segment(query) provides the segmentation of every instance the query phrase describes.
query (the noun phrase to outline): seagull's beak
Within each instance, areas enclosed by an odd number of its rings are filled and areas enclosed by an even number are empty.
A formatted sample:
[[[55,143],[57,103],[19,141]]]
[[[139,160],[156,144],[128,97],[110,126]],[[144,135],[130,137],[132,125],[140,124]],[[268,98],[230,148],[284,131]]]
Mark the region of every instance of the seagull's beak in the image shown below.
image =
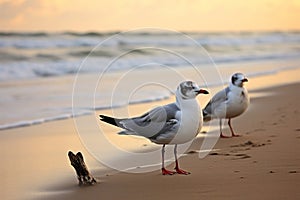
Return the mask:
[[[249,79],[245,78],[241,81],[244,82],[248,82],[248,80]]]
[[[198,91],[198,94],[209,94],[209,92],[207,90],[201,89]]]

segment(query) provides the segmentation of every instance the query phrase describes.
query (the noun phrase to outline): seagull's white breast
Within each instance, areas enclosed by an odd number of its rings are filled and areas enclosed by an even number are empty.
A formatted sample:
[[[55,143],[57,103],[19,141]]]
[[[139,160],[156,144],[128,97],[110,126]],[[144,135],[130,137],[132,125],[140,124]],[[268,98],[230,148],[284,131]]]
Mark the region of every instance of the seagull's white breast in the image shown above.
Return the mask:
[[[247,90],[244,88],[233,88],[228,97],[228,99],[226,103],[226,118],[232,118],[240,115],[248,108],[249,104],[249,99]]]
[[[196,99],[192,99],[190,100],[186,100],[182,102],[181,106],[180,125],[179,127],[176,135],[170,143],[171,144],[182,144],[190,141],[196,137],[198,133],[201,129],[203,121],[202,112],[198,103]]]

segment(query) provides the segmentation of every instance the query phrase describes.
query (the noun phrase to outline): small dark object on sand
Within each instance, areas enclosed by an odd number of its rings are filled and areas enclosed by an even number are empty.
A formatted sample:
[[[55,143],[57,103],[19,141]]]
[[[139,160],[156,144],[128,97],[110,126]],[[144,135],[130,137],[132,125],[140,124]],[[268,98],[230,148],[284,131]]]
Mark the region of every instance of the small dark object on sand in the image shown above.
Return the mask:
[[[68,154],[68,156],[71,162],[71,164],[74,168],[76,171],[77,177],[79,182],[79,186],[84,185],[92,185],[96,183],[96,181],[93,177],[89,172],[84,161],[83,155],[79,152],[75,155],[73,152],[69,151]]]
[[[289,171],[289,173],[297,173],[297,171],[296,170],[293,170]]]

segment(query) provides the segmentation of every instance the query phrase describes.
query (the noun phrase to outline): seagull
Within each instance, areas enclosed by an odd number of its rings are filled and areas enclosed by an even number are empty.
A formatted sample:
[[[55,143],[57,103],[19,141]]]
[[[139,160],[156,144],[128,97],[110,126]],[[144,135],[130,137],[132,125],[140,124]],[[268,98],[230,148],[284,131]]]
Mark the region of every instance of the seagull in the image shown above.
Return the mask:
[[[163,145],[162,148],[162,175],[172,175],[176,173],[187,175],[191,173],[179,168],[177,156],[177,145],[186,143],[194,139],[201,130],[203,122],[202,111],[196,99],[198,94],[208,94],[208,91],[199,88],[197,84],[191,81],[185,81],[180,83],[176,91],[176,102],[155,108],[138,117],[130,118],[125,118],[119,119],[103,115],[99,115],[101,121],[105,122],[123,129],[125,130],[118,134],[125,135],[135,135],[147,138],[154,143]],[[165,145],[169,145],[174,143],[175,169],[177,171],[170,171],[165,168],[164,163]]]
[[[220,138],[227,138],[227,136],[223,135],[222,130],[222,119],[228,119],[228,123],[232,136],[232,137],[240,135],[235,134],[231,124],[231,119],[240,115],[245,112],[249,105],[250,101],[247,90],[243,87],[245,82],[248,82],[248,79],[241,73],[236,73],[231,76],[231,81],[228,87],[216,93],[210,101],[206,106],[203,111],[203,117],[204,123],[213,119],[219,119],[220,129]]]

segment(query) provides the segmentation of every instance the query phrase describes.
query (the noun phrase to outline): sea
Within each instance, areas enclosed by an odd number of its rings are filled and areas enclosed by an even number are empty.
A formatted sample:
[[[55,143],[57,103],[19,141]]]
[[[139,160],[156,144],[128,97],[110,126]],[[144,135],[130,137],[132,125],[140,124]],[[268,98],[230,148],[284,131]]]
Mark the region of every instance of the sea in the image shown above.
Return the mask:
[[[178,82],[174,75],[186,70],[194,69],[201,74],[203,86],[223,84],[229,81],[230,76],[217,71],[227,70],[232,73],[238,70],[250,77],[259,76],[299,67],[300,51],[300,32],[207,32],[179,32],[168,30],[139,29],[125,32],[58,32],[54,33],[42,32],[0,32],[0,113],[0,130],[27,126],[84,115],[91,114],[98,110],[124,106],[128,104],[156,101],[169,98],[173,94]],[[80,98],[83,103],[86,96],[92,95],[95,100],[94,104],[89,106],[83,105],[74,109],[74,92],[76,92],[75,98]],[[204,80],[206,76],[213,76],[215,79]],[[277,63],[263,65],[255,63]],[[135,84],[134,80],[138,80],[139,87]],[[214,71],[213,75],[204,73]],[[96,91],[89,95],[87,91]],[[143,87],[148,85],[151,81],[151,87]],[[90,85],[89,80],[95,81]],[[131,72],[135,76],[128,76]]]

